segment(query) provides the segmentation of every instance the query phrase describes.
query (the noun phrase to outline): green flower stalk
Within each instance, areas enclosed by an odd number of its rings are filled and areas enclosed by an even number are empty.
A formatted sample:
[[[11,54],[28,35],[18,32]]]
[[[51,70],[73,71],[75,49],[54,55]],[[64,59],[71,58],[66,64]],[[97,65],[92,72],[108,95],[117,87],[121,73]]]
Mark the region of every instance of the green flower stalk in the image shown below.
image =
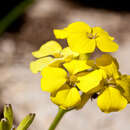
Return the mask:
[[[59,108],[58,112],[56,116],[53,121],[48,130],[54,130],[64,115],[67,111],[60,108]]]

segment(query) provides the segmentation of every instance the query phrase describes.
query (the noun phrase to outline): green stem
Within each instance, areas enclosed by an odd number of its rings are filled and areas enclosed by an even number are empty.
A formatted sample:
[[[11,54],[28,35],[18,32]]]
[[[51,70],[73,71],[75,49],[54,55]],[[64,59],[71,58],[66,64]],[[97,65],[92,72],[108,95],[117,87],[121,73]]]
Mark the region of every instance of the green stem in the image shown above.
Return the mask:
[[[56,127],[64,115],[67,111],[60,108],[59,109],[59,110],[56,116],[50,126],[48,130],[55,130]]]

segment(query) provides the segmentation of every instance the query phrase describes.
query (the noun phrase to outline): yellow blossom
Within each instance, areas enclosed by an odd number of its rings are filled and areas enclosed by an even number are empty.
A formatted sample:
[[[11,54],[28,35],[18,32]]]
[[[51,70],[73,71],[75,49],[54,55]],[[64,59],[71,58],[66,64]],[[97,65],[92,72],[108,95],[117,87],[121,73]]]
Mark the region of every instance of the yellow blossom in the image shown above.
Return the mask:
[[[80,93],[79,94],[79,89],[77,89],[76,84],[77,82],[81,82],[77,80],[77,73],[87,70],[92,68],[86,64],[86,61],[82,60],[72,60],[71,62],[65,63],[62,65],[65,67],[65,71],[63,68],[51,67],[47,67],[43,69],[41,73],[42,75],[41,83],[41,87],[43,91],[46,91],[51,93],[51,97],[50,97],[52,101],[53,102],[58,105],[63,109],[69,109],[80,104],[81,100]]]
[[[54,29],[54,33],[56,37],[56,38],[61,39],[67,39],[69,46],[73,51],[80,53],[90,53],[94,52],[95,48],[98,47],[101,51],[106,52],[113,52],[117,51],[118,47],[118,45],[113,41],[114,39],[113,37],[109,36],[109,34],[101,28],[99,27],[91,27],[87,24],[83,22],[76,22],[69,25],[65,28],[60,30],[61,29]]]
[[[102,111],[106,113],[112,112],[119,111],[125,108],[128,102],[130,102],[130,78],[127,76],[122,76],[119,71],[119,66],[117,60],[110,55],[108,54],[103,54],[102,56],[96,59],[96,63],[95,66],[101,70],[105,70],[104,71],[106,75],[108,77],[104,79],[104,80],[100,86],[102,86],[102,90],[101,88],[99,92],[98,90],[99,95],[97,100],[97,104],[101,110]],[[96,89],[96,87],[92,89],[91,87],[90,91],[92,91],[94,89]],[[94,62],[90,62],[92,63],[92,66],[94,66]]]
[[[42,70],[41,75],[42,73],[41,86],[43,91],[46,91],[52,93],[56,92],[59,88],[60,88],[67,82],[68,84],[73,86],[76,82],[78,82],[76,74],[82,71],[90,69],[91,67],[86,64],[86,61],[80,60],[72,60],[71,62],[65,63],[62,65],[64,66],[66,70],[62,69],[64,68],[52,67],[47,67]]]
[[[128,102],[130,102],[130,77],[125,75],[123,77],[119,72],[119,67],[118,63],[115,58],[108,54],[105,54],[100,57],[96,59],[96,65],[92,59],[90,64],[90,61],[89,64],[90,65],[95,68],[94,71],[87,73],[89,74],[84,75],[82,79],[80,79],[81,77],[78,78],[80,81],[77,85],[82,92],[86,93],[86,97],[91,97],[94,93],[98,93],[98,95],[97,104],[101,110],[102,111],[106,113],[112,112],[119,111],[125,108]],[[83,106],[82,104],[81,108]]]
[[[47,67],[43,69],[41,73],[42,75],[41,83],[41,87],[43,91],[46,91],[51,93],[51,99],[54,103],[59,105],[62,108],[67,109],[75,106],[79,107],[77,109],[81,108],[85,103],[89,99],[89,95],[100,90],[101,88],[99,85],[105,76],[104,71],[99,69],[91,72],[86,71],[91,69],[91,67],[86,64],[86,61],[82,60],[76,60],[76,59],[64,64],[63,65],[65,69],[61,68],[53,67]],[[81,96],[79,99],[79,90],[88,95],[88,96]],[[83,74],[79,74],[83,72],[84,72]],[[61,101],[65,100],[64,101],[64,102]],[[77,106],[78,105],[80,106]]]
[[[31,62],[30,67],[31,71],[34,73],[36,73],[40,71],[44,68],[50,65],[53,66],[59,66],[60,63],[62,63],[70,61],[73,57],[77,57],[79,54],[75,52],[72,52],[70,48],[68,47],[67,47],[63,49],[62,48],[59,43],[58,43],[55,41],[48,41],[48,42],[42,45],[38,51],[32,52],[32,54],[35,58],[39,58],[38,60],[34,61]]]

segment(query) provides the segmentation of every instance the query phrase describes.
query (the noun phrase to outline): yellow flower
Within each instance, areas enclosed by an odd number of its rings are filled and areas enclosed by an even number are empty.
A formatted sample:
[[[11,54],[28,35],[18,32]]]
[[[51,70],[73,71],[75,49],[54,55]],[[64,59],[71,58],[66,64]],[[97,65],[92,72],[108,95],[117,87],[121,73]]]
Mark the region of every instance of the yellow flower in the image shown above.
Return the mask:
[[[64,68],[52,67],[47,67],[42,70],[41,75],[42,73],[41,86],[43,91],[47,91],[48,92],[53,93],[60,89],[65,83],[70,84],[68,85],[73,86],[78,82],[77,78],[77,74],[82,71],[87,70],[92,68],[86,64],[86,61],[80,60],[72,60],[71,62],[65,63],[63,64]]]
[[[90,94],[92,91],[95,92],[101,88],[99,87],[97,87],[100,83],[103,78],[104,78],[103,71],[101,70],[97,70],[93,72],[88,72],[86,71],[92,68],[86,64],[86,61],[82,60],[72,60],[71,62],[65,63],[63,65],[65,69],[61,68],[53,67],[47,67],[43,69],[41,73],[42,75],[41,83],[41,87],[43,91],[46,91],[51,93],[51,100],[56,104],[60,106],[61,108],[66,109],[71,108],[80,104],[79,108],[82,107],[89,98],[83,97],[81,96],[80,98],[79,90],[88,94]],[[82,75],[79,74],[83,72],[85,73]],[[94,90],[90,91],[91,87]],[[95,88],[96,86],[96,90]]]
[[[36,73],[40,71],[44,68],[50,65],[53,66],[59,66],[60,63],[68,62],[69,61],[73,58],[78,56],[80,54],[70,51],[72,50],[68,47],[67,47],[63,49],[62,48],[59,43],[58,43],[55,41],[48,41],[48,42],[42,45],[38,51],[32,52],[32,55],[36,58],[41,58],[35,61],[32,61],[30,65],[30,68],[33,73]]]
[[[94,95],[93,94],[97,93],[98,97],[97,98],[97,104],[101,111],[106,113],[115,112],[119,111],[123,109],[127,106],[128,102],[130,99],[130,88],[128,88],[128,84],[124,86],[123,85],[124,91],[121,91],[123,90],[119,88],[117,84],[113,85],[109,84],[109,81],[107,85],[105,80],[101,80],[103,81],[97,84],[99,85],[91,85],[94,87],[89,87],[87,84],[88,81],[90,80],[87,80],[86,83],[86,90],[89,91],[83,94],[84,98],[82,99],[81,97],[81,102],[77,107],[77,109],[81,109],[84,105],[89,99],[90,98]],[[82,83],[84,81],[80,81],[82,85]],[[78,85],[79,89],[81,89],[80,86],[79,87]],[[95,78],[93,75],[93,79]],[[124,84],[126,83],[122,83],[122,85]],[[92,76],[90,79],[91,80]]]
[[[114,39],[113,37],[109,36],[109,34],[101,28],[99,27],[91,27],[87,24],[83,22],[76,22],[69,25],[69,26],[61,30],[57,29],[54,29],[54,33],[56,37],[56,38],[61,39],[67,39],[67,41],[71,50],[80,53],[90,53],[94,52],[95,48],[98,47],[101,51],[106,52],[113,52],[117,51],[118,47],[118,45],[113,41]]]
[[[105,54],[100,57],[96,59],[96,63],[97,67],[105,71],[107,77],[104,81],[104,88],[98,97],[97,102],[98,105],[101,110],[102,111],[107,113],[112,112],[119,111],[125,108],[127,104],[130,100],[130,88],[129,83],[130,85],[130,78],[129,81],[127,76],[121,76],[120,72],[119,71],[119,67],[118,63],[115,58],[108,54]]]
[[[98,96],[97,100],[97,104],[98,106],[101,110],[102,111],[106,113],[114,112],[119,111],[125,108],[128,102],[127,101],[127,100],[118,89],[113,87],[114,86],[106,86],[105,90]]]
[[[84,92],[85,93],[89,94],[93,94],[98,91],[102,89],[103,88],[100,84],[102,80],[106,83],[109,84],[114,82],[114,80],[119,78],[120,74],[118,70],[119,68],[118,64],[115,58],[114,59],[111,55],[107,54],[103,54],[102,56],[96,59],[96,64],[94,60],[88,60],[88,65],[93,66],[91,67],[95,69],[94,70],[83,76],[77,78],[81,81],[78,83],[77,84],[80,90]]]
[[[97,103],[97,104],[101,110],[102,111],[106,113],[112,112],[119,111],[125,108],[127,104],[130,100],[130,77],[128,76],[121,76],[121,75],[118,70],[119,68],[118,62],[117,62],[115,58],[114,58],[108,54],[105,54],[100,57],[96,59],[96,63],[95,65],[94,61],[89,62],[89,66],[90,65],[96,69],[90,73],[89,73],[83,77],[80,81],[79,86],[78,84],[79,89],[86,93],[86,96],[92,97],[93,94],[96,93],[98,94]],[[86,82],[86,87],[84,90],[84,88],[82,89],[84,83],[82,82]],[[90,81],[91,83],[91,84],[89,83]],[[81,108],[83,106],[82,104]],[[96,73],[99,72],[101,73]],[[103,75],[105,76],[100,76]],[[80,76],[79,79],[81,78]],[[101,82],[96,82],[99,81]],[[102,79],[104,80],[101,80]],[[92,81],[94,82],[91,82]]]

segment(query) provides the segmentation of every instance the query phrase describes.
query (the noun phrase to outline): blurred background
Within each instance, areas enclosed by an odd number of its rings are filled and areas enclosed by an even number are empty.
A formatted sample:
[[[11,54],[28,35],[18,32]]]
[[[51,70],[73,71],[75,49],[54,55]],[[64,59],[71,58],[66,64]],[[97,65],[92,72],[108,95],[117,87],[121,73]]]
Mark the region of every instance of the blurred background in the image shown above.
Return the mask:
[[[31,52],[38,49],[42,44],[51,39],[55,40],[52,30],[55,28],[62,28],[66,26],[70,23],[77,21],[83,21],[87,23],[91,26],[99,26],[103,28],[108,31],[111,35],[115,37],[115,40],[120,46],[119,50],[112,54],[118,59],[120,66],[120,71],[125,74],[125,73],[130,74],[130,62],[129,58],[130,54],[130,10],[128,2],[124,0],[121,2],[117,0],[50,0],[1,0],[0,3],[0,111],[2,111],[3,104],[12,104],[14,112],[15,118],[15,125],[17,125],[20,120],[26,115],[31,112],[36,112],[36,117],[32,125],[28,130],[47,130],[57,111],[57,106],[52,103],[49,99],[49,94],[41,91],[40,84],[40,75],[33,75],[29,69],[30,62],[35,59],[31,56]],[[100,111],[96,104],[96,99],[87,103],[83,109],[79,111],[72,111],[66,114],[57,128],[57,130],[80,130],[78,129],[87,130],[130,130],[130,108],[129,104],[123,111],[117,113],[105,114]]]

